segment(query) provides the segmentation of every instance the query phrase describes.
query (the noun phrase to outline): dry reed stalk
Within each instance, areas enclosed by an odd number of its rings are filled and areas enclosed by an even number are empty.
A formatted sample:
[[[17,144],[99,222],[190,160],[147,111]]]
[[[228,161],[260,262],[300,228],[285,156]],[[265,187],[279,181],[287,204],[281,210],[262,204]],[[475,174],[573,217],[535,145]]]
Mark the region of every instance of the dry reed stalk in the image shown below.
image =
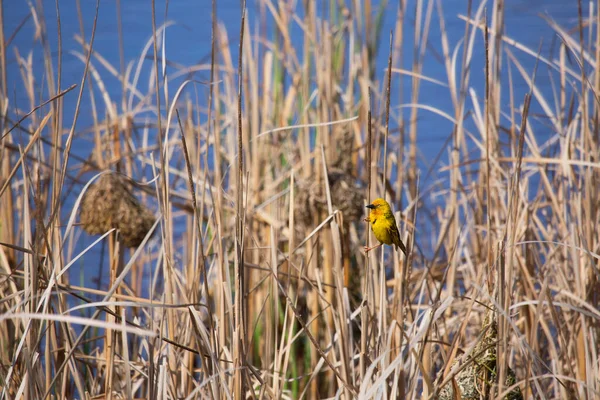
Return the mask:
[[[164,250],[163,274],[165,282],[165,291],[163,300],[164,304],[173,304],[176,298],[175,291],[177,280],[173,266],[174,261],[172,233],[173,229],[169,189],[169,175],[166,168],[170,164],[169,155],[169,142],[164,139],[170,134],[167,130],[163,131],[161,101],[161,80],[165,79],[162,86],[165,96],[164,107],[169,110],[168,82],[165,78],[165,67],[166,60],[161,60],[161,68],[159,68],[158,57],[158,48],[159,44],[156,21],[156,3],[152,0],[151,5],[153,64],[153,71],[151,76],[156,104],[157,126],[157,138],[159,151],[160,175],[157,196],[163,220],[161,222]],[[168,308],[162,311],[166,317],[166,332],[170,338],[176,338],[177,320],[173,309]],[[167,366],[162,370],[174,374],[178,369],[174,352],[167,352]],[[167,119],[167,128],[171,121]]]
[[[105,395],[108,400],[113,399],[113,388],[115,371],[115,367],[114,363],[115,359],[115,353],[119,351],[115,347],[117,339],[117,334],[111,329],[107,329],[105,337],[104,351],[105,363],[105,381],[104,385]],[[109,276],[109,285],[113,285],[118,275],[118,271],[120,256],[119,258],[120,251],[118,241],[114,233],[109,236],[109,250],[110,258],[109,263],[110,267]],[[106,323],[115,323],[116,321],[112,315],[108,314],[106,317]],[[111,307],[111,311],[114,313],[118,313],[119,309]],[[112,297],[110,301],[115,300]]]
[[[370,259],[367,254],[365,257],[365,271],[362,275],[361,282],[361,288],[363,295],[363,306],[361,312],[361,330],[360,355],[359,364],[360,374],[359,376],[361,380],[365,379],[365,375],[367,366],[366,355],[370,353],[369,326],[367,322],[371,317],[370,309],[370,304],[374,304],[373,298],[370,294],[369,286]],[[371,92],[369,87],[368,94],[368,100],[367,115],[365,163],[366,163],[367,189],[366,194],[367,204],[371,204],[372,176],[372,129]],[[366,245],[371,247],[371,235],[367,232]],[[365,305],[365,297],[367,302]]]
[[[245,222],[243,217],[244,211],[243,195],[244,191],[243,181],[244,175],[243,129],[242,116],[243,52],[246,9],[246,1],[244,0],[242,10],[238,59],[237,120],[237,161],[235,188],[236,188],[235,241],[236,254],[234,266],[235,284],[235,305],[234,309],[235,321],[233,353],[234,359],[234,398],[240,398],[246,395],[248,388],[246,365],[247,359],[246,348],[247,334],[247,302],[246,274],[244,264],[244,234]]]
[[[183,129],[178,110],[177,112],[178,123],[182,134],[182,148],[187,168],[189,189],[192,196],[192,202],[194,209],[194,223],[195,234],[191,239],[195,247],[197,241],[199,256],[194,260],[193,264],[195,268],[189,275],[193,276],[192,287],[192,292],[189,297],[196,302],[203,300],[209,305],[208,316],[209,346],[211,357],[205,357],[204,361],[207,371],[212,376],[218,369],[217,361],[214,355],[218,354],[218,349],[211,307],[213,303],[212,298],[214,294],[209,290],[209,276],[207,272],[204,245],[204,241],[202,237],[203,232],[200,222],[202,218],[199,214],[192,172],[192,167],[188,152],[188,148],[185,137],[185,132]],[[197,288],[196,283],[199,285],[199,280],[203,280],[204,298],[202,299]],[[193,369],[194,360],[190,355],[188,371]],[[191,386],[192,382],[190,381],[187,386]],[[200,271],[197,275],[196,270]],[[214,390],[211,394],[215,395]]]
[[[319,322],[320,314],[318,299],[318,294],[312,290],[307,294],[308,321],[315,321],[309,326],[310,334],[318,340],[321,335],[321,331]],[[315,237],[306,243],[306,251],[309,262],[307,273],[308,278],[316,279],[319,269],[319,261],[321,249],[321,245],[318,237]],[[316,346],[310,347],[311,372],[316,370],[318,356],[318,351],[317,346],[321,346],[319,341]],[[318,379],[311,375],[310,388],[310,397],[314,396],[318,396],[319,388]],[[321,212],[313,214],[312,226],[317,226],[320,220]]]
[[[7,124],[6,113],[8,106],[8,85],[6,65],[7,61],[5,31],[5,24],[3,7],[0,3],[0,83],[1,91],[0,108],[1,112],[0,125],[0,176],[4,177],[8,177],[10,172],[10,159],[8,155],[8,150],[4,144],[11,142],[11,137],[6,137]],[[0,226],[0,241],[4,243],[16,243],[14,236],[14,217],[12,212],[14,208],[12,191],[5,195],[0,194]],[[14,250],[4,248],[0,250],[3,261],[3,267],[7,273],[11,269],[15,262],[15,255]],[[9,179],[1,178],[0,183],[3,187]]]

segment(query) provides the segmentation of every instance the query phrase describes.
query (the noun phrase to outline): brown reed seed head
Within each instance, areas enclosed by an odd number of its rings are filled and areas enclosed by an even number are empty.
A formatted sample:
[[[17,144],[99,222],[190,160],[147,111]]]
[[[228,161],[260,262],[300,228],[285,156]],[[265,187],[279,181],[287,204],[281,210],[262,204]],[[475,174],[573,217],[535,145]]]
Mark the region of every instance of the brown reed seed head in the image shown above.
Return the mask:
[[[128,247],[138,247],[155,222],[155,217],[151,211],[138,201],[123,178],[115,174],[110,173],[103,175],[94,183],[88,189],[84,194],[80,208],[80,221],[83,228],[90,235],[102,234],[113,228],[118,229],[121,235],[124,245]]]
[[[328,174],[328,180],[330,185],[333,208],[340,210],[343,214],[344,222],[350,222],[359,220],[363,214],[363,199],[362,192],[355,177],[338,169],[331,169]],[[313,226],[313,216],[317,211],[322,213],[322,215],[328,215],[328,210],[327,199],[325,189],[313,181],[302,180],[297,182],[297,189],[295,195],[295,215],[298,226],[301,230],[305,230]]]
[[[354,139],[352,131],[350,129],[346,129],[341,132],[337,132],[335,136],[335,142],[337,147],[335,159],[333,160],[332,167],[341,171],[346,174],[352,174],[356,168],[357,160],[354,159],[357,154],[354,150]]]

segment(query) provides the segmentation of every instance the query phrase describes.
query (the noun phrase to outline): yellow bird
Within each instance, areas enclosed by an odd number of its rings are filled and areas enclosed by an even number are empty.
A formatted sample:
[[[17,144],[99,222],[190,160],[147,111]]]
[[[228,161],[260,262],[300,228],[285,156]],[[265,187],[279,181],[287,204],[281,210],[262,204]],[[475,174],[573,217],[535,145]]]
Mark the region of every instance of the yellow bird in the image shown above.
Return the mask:
[[[372,204],[365,206],[371,210],[368,218],[365,219],[366,222],[370,222],[373,233],[380,244],[369,248],[365,246],[365,251],[366,253],[385,244],[390,245],[394,245],[402,251],[407,256],[407,250],[400,238],[399,231],[397,227],[396,221],[390,206],[387,201],[381,198],[377,198]]]

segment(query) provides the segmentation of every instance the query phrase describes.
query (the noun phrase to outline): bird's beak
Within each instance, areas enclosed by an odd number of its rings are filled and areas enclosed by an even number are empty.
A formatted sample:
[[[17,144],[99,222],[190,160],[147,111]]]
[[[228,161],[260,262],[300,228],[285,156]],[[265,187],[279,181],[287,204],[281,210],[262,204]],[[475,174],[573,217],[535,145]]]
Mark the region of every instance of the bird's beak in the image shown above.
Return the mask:
[[[373,205],[371,204],[369,205],[367,205],[366,208],[373,209],[377,208]]]

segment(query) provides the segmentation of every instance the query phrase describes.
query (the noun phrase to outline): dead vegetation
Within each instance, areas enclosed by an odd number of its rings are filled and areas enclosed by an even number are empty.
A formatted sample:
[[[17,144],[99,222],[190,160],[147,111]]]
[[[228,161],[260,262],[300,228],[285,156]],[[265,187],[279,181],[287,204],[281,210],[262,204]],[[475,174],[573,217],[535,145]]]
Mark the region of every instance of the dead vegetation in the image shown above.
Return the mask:
[[[152,227],[155,221],[153,213],[145,206],[139,202],[122,178],[117,175],[109,173],[101,176],[85,191],[80,205],[79,220],[83,229],[90,235],[100,235],[113,229],[118,230],[126,247],[138,247]]]
[[[366,1],[329,2],[326,16],[309,1],[293,9],[282,3],[259,0],[274,33],[242,23],[238,49],[218,22],[214,4],[210,65],[163,67],[168,27],[154,25],[144,52],[125,69],[114,67],[94,50],[95,21],[82,21],[94,34],[78,41],[84,76],[66,77],[51,62],[59,43],[49,42],[44,13],[37,2],[22,30],[31,30],[33,49],[16,49],[7,31],[0,34],[0,398],[397,398],[421,399],[448,398],[598,398],[600,394],[600,287],[598,278],[600,203],[598,188],[600,55],[597,7],[585,10],[580,0],[577,25],[567,28],[548,21],[560,39],[553,54],[541,54],[504,35],[504,0],[468,4],[461,43],[448,41],[443,1],[399,1],[390,43],[380,20],[389,10]],[[382,195],[392,201],[405,243],[413,249],[407,260],[385,247],[366,256],[360,250],[370,241],[362,219],[365,203]],[[449,134],[438,159],[419,161],[421,146],[432,134],[421,128],[422,118],[438,118]],[[18,64],[20,85],[30,107],[25,111],[12,102],[6,67],[9,59]],[[430,46],[438,50],[445,76],[425,76]],[[451,100],[449,110],[421,103],[421,94],[432,89]],[[78,98],[73,117],[92,124],[79,130],[65,115],[66,95]],[[112,73],[122,83],[122,93],[111,99],[104,81]],[[389,50],[388,74],[376,69],[376,53]],[[32,53],[44,60],[43,80],[31,66]],[[535,74],[543,69],[550,77],[543,88]],[[440,36],[429,35],[432,23],[440,26]],[[143,83],[135,69],[151,72]],[[196,80],[176,80],[194,70]],[[483,75],[472,64],[486,65]],[[292,27],[302,35],[291,40]]]

